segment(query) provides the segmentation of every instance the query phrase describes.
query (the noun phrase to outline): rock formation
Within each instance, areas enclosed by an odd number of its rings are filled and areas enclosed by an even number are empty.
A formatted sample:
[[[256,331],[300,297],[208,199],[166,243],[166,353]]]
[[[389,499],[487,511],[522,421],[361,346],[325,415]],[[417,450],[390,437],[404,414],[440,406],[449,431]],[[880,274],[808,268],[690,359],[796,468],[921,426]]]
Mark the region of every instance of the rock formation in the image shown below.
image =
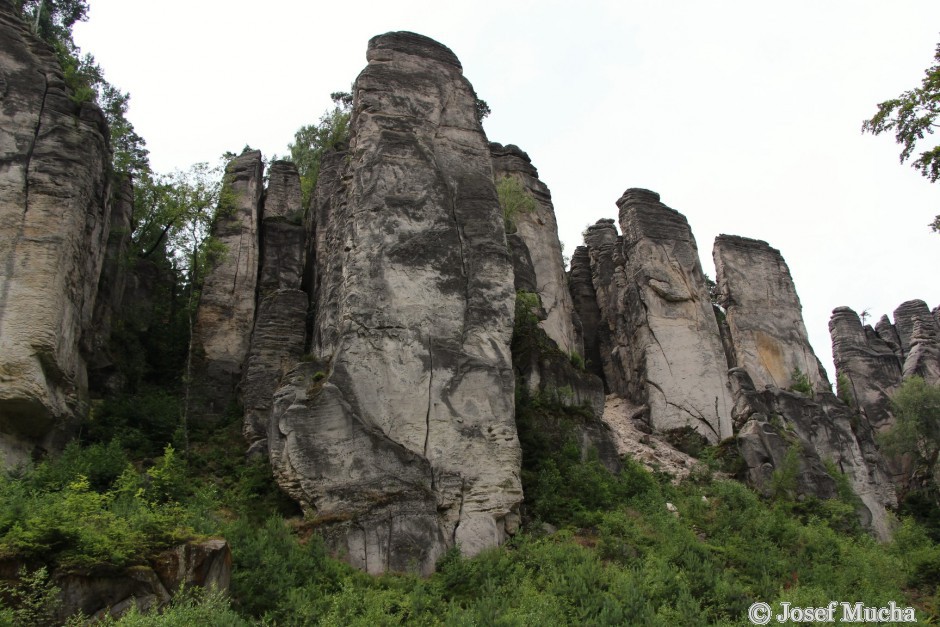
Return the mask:
[[[653,429],[660,431],[690,427],[712,443],[731,435],[731,397],[726,375],[727,365],[716,321],[708,298],[695,242],[685,217],[660,202],[656,193],[640,189],[628,189],[618,202],[623,237],[619,237],[611,220],[603,220],[588,229],[585,238],[591,264],[593,286],[602,323],[596,333],[592,330],[594,314],[584,311],[589,322],[585,334],[594,349],[599,350],[608,389],[644,409],[644,418]],[[580,310],[591,309],[585,299],[587,288],[580,284]],[[579,277],[585,273],[583,252],[577,258]]]
[[[307,283],[313,286],[316,309],[310,361],[298,365],[275,395],[268,440],[271,461],[280,485],[322,523],[327,541],[353,564],[369,572],[413,569],[429,573],[440,554],[456,543],[468,555],[503,541],[518,525],[520,452],[513,419],[513,380],[509,351],[514,293],[512,271],[494,185],[488,144],[475,115],[475,95],[452,51],[428,38],[409,33],[389,33],[370,40],[366,67],[355,82],[349,157],[329,163],[320,176],[327,197],[318,189],[315,200],[315,276]]]
[[[844,474],[861,501],[858,511],[862,521],[882,539],[891,535],[887,508],[896,503],[886,464],[877,449],[872,428],[854,419],[853,410],[832,394],[827,378],[808,341],[798,297],[788,269],[780,253],[765,242],[735,236],[719,235],[714,248],[719,306],[712,305],[686,218],[661,203],[656,193],[632,188],[618,201],[623,236],[618,236],[613,220],[600,220],[585,232],[585,246],[575,250],[569,282],[575,307],[582,321],[586,353],[599,356],[609,395],[606,406],[618,408],[604,419],[615,429],[620,450],[643,450],[623,443],[624,434],[653,431],[653,437],[690,427],[712,443],[733,435],[750,484],[769,492],[775,473],[794,472],[796,494],[830,499],[838,495],[835,472]],[[928,337],[922,307],[916,310],[918,332],[910,331],[910,337]],[[885,357],[898,363],[890,349],[884,348]]]
[[[538,177],[538,173],[527,154],[514,145],[503,146],[497,143],[490,143],[494,174],[497,181],[504,177],[514,177],[521,182],[523,189],[536,200],[534,210],[521,212],[513,219],[517,236],[528,252],[536,286],[533,291],[539,295],[546,316],[539,324],[563,352],[583,354],[583,346],[579,330],[580,325],[574,310],[565,272],[554,209],[549,189]]]
[[[780,252],[762,241],[737,236],[719,235],[715,242],[713,253],[717,276],[719,303],[725,310],[731,338],[735,364],[745,369],[758,389],[768,386],[787,388],[793,384],[793,373],[802,374],[816,391],[829,390],[830,385],[810,345],[802,316],[802,309],[788,268]]]
[[[87,377],[85,361],[80,352],[80,341],[92,323],[98,281],[109,232],[109,180],[107,175],[110,156],[107,127],[101,111],[91,103],[76,104],[71,98],[52,48],[32,35],[6,2],[0,6],[0,163],[0,314],[0,455],[8,466],[18,464],[38,453],[53,451],[69,438],[76,419],[86,411]]]
[[[262,160],[260,151],[248,151],[231,161],[226,168],[219,214],[211,232],[223,247],[220,258],[210,270],[204,281],[193,332],[194,405],[197,409],[192,415],[197,418],[222,414],[235,397],[235,390],[243,375],[243,367],[249,348],[256,310],[255,294],[258,281],[260,204],[262,191]]]
[[[940,331],[934,314],[922,300],[912,300],[901,304],[894,312],[895,324],[891,323],[887,316],[881,316],[874,330],[870,325],[863,326],[857,314],[846,306],[834,309],[829,325],[833,346],[833,354],[837,375],[849,385],[847,392],[859,411],[876,430],[882,431],[894,425],[890,399],[900,386],[903,380],[912,376],[920,376],[931,385],[940,384]]]
[[[839,307],[833,311],[829,326],[832,342],[834,363],[838,377],[842,378],[841,384],[849,386],[847,390],[839,389],[840,395],[847,399],[851,405],[858,408],[873,427],[879,431],[894,425],[890,399],[901,383],[901,364],[895,351],[899,348],[899,343],[889,344],[868,325],[863,327],[858,315],[849,307]],[[886,318],[879,325],[884,332],[887,326],[893,328]]]
[[[246,437],[255,449],[265,450],[268,424],[274,393],[286,371],[298,362],[304,351],[309,297],[301,288],[305,263],[305,231],[301,201],[300,179],[295,166],[291,162],[277,161],[271,164],[268,186],[265,191],[262,214],[259,303],[241,390],[246,413],[244,431]]]
[[[99,279],[92,326],[84,338],[84,351],[88,358],[89,380],[91,388],[114,391],[121,387],[120,375],[115,372],[113,355],[110,344],[114,323],[122,312],[127,281],[127,252],[131,236],[134,189],[130,179],[125,179],[119,185],[111,206],[110,230],[103,265]]]

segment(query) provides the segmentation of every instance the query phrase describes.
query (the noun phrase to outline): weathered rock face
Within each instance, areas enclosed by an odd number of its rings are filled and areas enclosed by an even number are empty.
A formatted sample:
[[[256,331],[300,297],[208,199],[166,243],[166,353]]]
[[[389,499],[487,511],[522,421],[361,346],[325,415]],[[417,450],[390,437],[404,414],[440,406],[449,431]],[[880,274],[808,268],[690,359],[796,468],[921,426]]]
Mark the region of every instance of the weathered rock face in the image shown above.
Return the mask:
[[[725,308],[731,349],[738,367],[730,371],[735,402],[734,415],[739,450],[748,468],[748,480],[767,492],[774,472],[796,472],[796,492],[827,499],[837,496],[836,482],[825,462],[832,462],[837,471],[843,473],[864,505],[859,510],[861,521],[884,540],[891,536],[887,507],[896,504],[887,466],[879,454],[868,422],[856,420],[853,411],[832,393],[826,376],[808,341],[799,301],[789,271],[780,253],[762,241],[721,234],[716,240],[714,250],[719,300]],[[793,373],[797,370],[805,375],[813,390],[804,394],[786,390],[795,383]],[[847,318],[839,319],[846,336],[857,339],[861,329],[856,316],[854,329]]]
[[[853,425],[853,411],[828,391],[819,392],[812,398],[772,386],[758,392],[744,368],[734,368],[729,372],[735,395],[734,419],[737,430],[738,449],[747,466],[749,483],[768,492],[774,471],[788,472],[789,463],[795,463],[797,494],[826,498],[838,496],[836,484],[826,465],[827,461],[832,463],[836,471],[844,473],[862,504],[858,511],[863,524],[884,541],[891,536],[891,519],[885,508],[896,506],[896,498],[888,471],[875,445],[872,432],[865,424]],[[789,461],[792,450],[797,454]]]
[[[903,358],[902,377],[921,376],[930,385],[940,384],[940,332],[935,318],[923,300],[912,300],[902,304],[894,312],[896,330],[898,334]]]
[[[80,351],[81,336],[91,327],[96,290],[109,231],[108,132],[101,110],[89,103],[77,105],[70,98],[52,48],[32,35],[6,2],[0,6],[0,187],[0,440],[0,454],[7,465],[16,465],[38,452],[54,450],[70,437],[72,421],[86,410],[87,382],[86,366]]]
[[[274,393],[284,375],[301,357],[305,348],[306,322],[309,299],[307,293],[301,289],[305,265],[306,237],[301,200],[300,179],[294,164],[276,160],[271,166],[268,186],[264,194],[261,237],[261,265],[259,277],[259,303],[241,390],[245,411],[244,434],[252,446],[251,453],[265,451],[269,417]]]
[[[731,435],[731,396],[726,374],[727,365],[718,328],[708,295],[695,241],[685,217],[660,202],[658,194],[646,190],[629,189],[618,202],[623,239],[624,273],[627,288],[622,297],[627,317],[621,335],[625,330],[630,346],[630,371],[636,373],[635,384],[630,382],[631,400],[642,401],[650,407],[649,422],[654,429],[665,430],[690,426],[710,441],[715,442]]]
[[[92,325],[83,340],[85,353],[88,357],[89,379],[90,386],[94,389],[115,391],[120,385],[113,370],[114,363],[110,343],[114,320],[121,314],[127,280],[127,254],[132,228],[131,222],[133,207],[133,186],[130,179],[124,179],[117,190],[111,206],[110,229],[103,265],[99,279]]]
[[[261,268],[259,282],[259,294],[262,299],[271,291],[279,289],[300,289],[305,265],[305,232],[301,202],[300,179],[295,164],[284,161],[275,161],[270,166],[268,186],[264,194],[261,234]]]
[[[577,317],[581,324],[585,364],[586,369],[597,376],[603,378],[603,361],[601,357],[601,348],[600,333],[603,326],[592,279],[590,255],[586,246],[576,247],[571,259],[571,269],[569,273],[569,289]],[[605,391],[608,389],[605,381]]]
[[[223,187],[224,210],[213,227],[213,234],[223,246],[223,253],[219,261],[206,276],[197,312],[193,335],[194,393],[195,417],[222,414],[234,397],[236,387],[242,377],[244,364],[249,348],[256,308],[255,296],[258,279],[260,205],[262,190],[262,160],[260,151],[249,151],[234,159],[227,165]]]
[[[816,391],[830,390],[829,382],[810,345],[802,316],[802,309],[788,268],[780,252],[763,241],[735,236],[721,235],[716,238],[713,250],[720,304],[725,308],[736,365],[745,369],[758,389],[767,386],[787,388],[794,383],[792,376],[795,371],[804,374]]]
[[[503,541],[518,525],[521,456],[513,418],[513,379],[509,350],[514,303],[513,278],[486,139],[475,116],[475,95],[450,49],[413,33],[390,33],[370,40],[367,65],[356,81],[349,156],[322,169],[320,183],[331,195],[314,194],[316,275],[311,281],[316,303],[312,351],[316,360],[298,365],[275,395],[269,438],[270,458],[280,485],[323,523],[328,542],[352,564],[371,572],[414,569],[429,573],[438,557],[456,542],[468,555]]]
[[[829,324],[832,341],[834,362],[837,374],[849,385],[849,397],[872,426],[879,431],[894,425],[890,399],[901,383],[901,364],[895,352],[898,345],[892,346],[885,342],[880,335],[867,325],[863,327],[858,315],[848,307],[838,307],[833,312]],[[885,330],[884,324],[890,325],[885,318],[879,325]],[[839,390],[843,395],[847,391]]]
[[[522,185],[524,190],[535,199],[534,211],[520,212],[514,219],[516,233],[528,252],[535,278],[535,291],[539,296],[546,315],[540,325],[561,350],[570,353],[574,351],[583,356],[583,342],[578,329],[577,317],[568,288],[555,214],[549,189],[538,177],[538,173],[527,154],[514,145],[503,146],[497,143],[489,143],[496,181],[508,176],[516,178]]]
[[[119,617],[135,606],[142,611],[166,605],[181,587],[197,586],[226,592],[230,585],[232,561],[231,551],[226,541],[217,538],[198,542],[191,542],[169,549],[155,558],[149,566],[135,566],[113,576],[99,576],[68,573],[53,573],[53,580],[60,590],[57,620],[63,621],[79,612],[98,621],[107,617]]]

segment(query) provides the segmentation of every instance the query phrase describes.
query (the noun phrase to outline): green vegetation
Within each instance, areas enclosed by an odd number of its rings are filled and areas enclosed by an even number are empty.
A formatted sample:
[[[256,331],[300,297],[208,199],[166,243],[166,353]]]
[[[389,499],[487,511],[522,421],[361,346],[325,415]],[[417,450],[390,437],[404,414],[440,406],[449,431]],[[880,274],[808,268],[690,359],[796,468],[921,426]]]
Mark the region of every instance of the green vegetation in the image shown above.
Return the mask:
[[[791,384],[789,388],[792,391],[812,398],[814,395],[814,389],[807,375],[801,371],[798,367],[795,367],[791,374]]]
[[[504,225],[507,233],[516,233],[516,219],[520,214],[534,211],[536,207],[535,198],[528,192],[517,178],[507,175],[497,182],[496,188],[504,219]]]
[[[912,157],[914,151],[927,135],[931,135],[938,126],[937,119],[940,114],[940,44],[937,44],[933,65],[926,70],[920,86],[904,92],[896,98],[890,99],[878,104],[878,110],[872,118],[863,122],[862,131],[877,135],[886,132],[893,132],[897,143],[901,145],[900,162],[903,163]],[[912,162],[912,166],[916,168],[931,182],[940,181],[940,144],[922,151]],[[930,226],[935,231],[940,233],[940,216],[936,216]]]
[[[335,107],[325,112],[316,125],[305,125],[296,131],[294,141],[288,145],[291,160],[296,166],[300,175],[303,205],[308,208],[319,174],[322,155],[328,150],[335,149],[348,139],[350,115],[353,99],[349,92],[335,92],[330,95]]]
[[[506,547],[489,550],[471,559],[448,552],[431,578],[406,575],[367,576],[331,558],[320,539],[274,487],[266,464],[245,462],[238,420],[215,430],[193,433],[191,458],[186,464],[171,447],[155,458],[133,458],[115,441],[70,447],[63,457],[2,478],[0,542],[4,556],[31,556],[48,571],[31,570],[0,593],[0,620],[43,616],[54,596],[47,574],[52,568],[119,569],[186,537],[220,533],[232,544],[234,567],[230,598],[194,590],[179,595],[163,614],[134,612],[109,624],[130,625],[249,624],[306,625],[628,624],[747,625],[746,608],[756,600],[817,605],[833,599],[858,599],[870,604],[916,604],[920,620],[937,620],[940,549],[922,524],[905,519],[892,543],[882,545],[846,522],[846,511],[854,521],[854,508],[841,500],[796,502],[784,490],[769,502],[735,481],[714,479],[704,472],[677,486],[628,459],[619,475],[611,475],[592,454],[583,460],[573,430],[586,417],[580,409],[563,407],[547,397],[527,398],[521,391],[517,406],[526,498],[523,528]],[[131,398],[106,409],[128,439],[169,437],[162,420],[140,420],[140,434],[118,420],[130,412]],[[665,509],[667,501],[677,507],[678,517]],[[546,522],[559,531],[546,534]]]
[[[940,386],[930,386],[920,377],[911,377],[903,383],[892,399],[896,423],[893,429],[881,435],[880,441],[884,451],[896,459],[904,458],[907,475],[899,492],[900,510],[913,516],[924,524],[934,540],[940,540],[940,467],[937,462],[940,457]]]

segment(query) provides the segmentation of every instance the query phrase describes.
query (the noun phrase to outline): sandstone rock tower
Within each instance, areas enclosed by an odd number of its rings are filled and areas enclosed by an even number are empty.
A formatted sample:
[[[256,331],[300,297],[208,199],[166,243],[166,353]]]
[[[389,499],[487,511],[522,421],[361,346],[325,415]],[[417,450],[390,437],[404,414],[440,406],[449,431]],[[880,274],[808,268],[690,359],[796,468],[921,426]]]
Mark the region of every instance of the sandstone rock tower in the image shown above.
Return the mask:
[[[75,422],[87,410],[87,383],[86,360],[80,349],[83,335],[91,330],[95,300],[111,219],[108,130],[102,113],[93,103],[75,104],[70,97],[52,47],[33,36],[6,3],[0,3],[0,160],[0,255],[0,452],[6,465],[17,465],[35,455],[57,450],[71,435]]]
[[[328,543],[348,555],[347,560],[369,572],[415,568],[427,573],[441,554],[456,543],[469,555],[502,542],[518,523],[520,451],[513,418],[513,380],[509,350],[514,297],[513,276],[494,185],[488,144],[475,115],[475,94],[451,50],[421,35],[399,32],[374,37],[368,45],[368,65],[355,82],[349,153],[323,167],[315,201],[315,318],[310,361],[300,364],[276,393],[268,437],[272,465],[281,486],[326,524]]]

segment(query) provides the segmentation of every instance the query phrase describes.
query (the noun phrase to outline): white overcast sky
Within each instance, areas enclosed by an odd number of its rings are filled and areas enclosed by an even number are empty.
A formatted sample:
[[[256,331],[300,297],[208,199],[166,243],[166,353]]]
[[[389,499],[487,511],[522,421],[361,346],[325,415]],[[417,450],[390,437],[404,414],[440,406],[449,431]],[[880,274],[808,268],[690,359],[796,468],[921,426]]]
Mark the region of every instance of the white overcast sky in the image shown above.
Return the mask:
[[[155,170],[165,172],[251,145],[267,155],[284,154],[296,128],[316,121],[330,105],[329,92],[347,89],[364,65],[367,39],[382,32],[411,29],[448,45],[461,60],[465,74],[493,111],[483,124],[490,140],[516,144],[528,152],[553,195],[562,239],[570,255],[584,227],[600,218],[617,218],[616,200],[627,187],[643,187],[660,192],[663,202],[685,214],[693,227],[705,271],[714,277],[711,250],[715,235],[726,233],[764,239],[783,252],[796,282],[812,344],[834,380],[827,323],[832,309],[845,304],[876,318],[913,297],[940,305],[940,237],[926,226],[940,210],[940,190],[907,165],[901,167],[894,139],[860,134],[861,121],[873,115],[876,104],[918,85],[940,39],[940,2],[904,0],[676,1],[482,1],[342,2],[210,0],[90,0],[90,20],[75,27],[76,43],[96,57],[110,81],[131,94],[130,119],[147,142]]]

